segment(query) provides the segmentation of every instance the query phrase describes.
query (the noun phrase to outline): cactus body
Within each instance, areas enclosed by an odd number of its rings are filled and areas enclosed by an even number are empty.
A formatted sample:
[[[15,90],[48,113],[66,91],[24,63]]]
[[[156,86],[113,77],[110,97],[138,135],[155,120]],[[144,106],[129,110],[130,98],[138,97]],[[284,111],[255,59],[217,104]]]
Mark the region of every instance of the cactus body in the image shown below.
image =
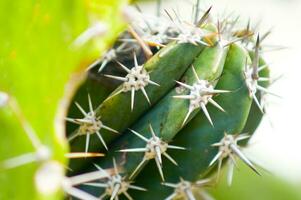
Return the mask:
[[[48,171],[55,175],[60,174],[59,186],[67,193],[81,199],[90,200],[110,198],[115,200],[120,198],[135,199],[183,199],[194,200],[195,190],[206,199],[207,195],[203,188],[219,180],[222,165],[228,163],[228,184],[232,182],[235,159],[240,159],[256,173],[260,174],[253,163],[245,156],[241,150],[260,123],[265,110],[262,101],[269,85],[269,70],[260,54],[262,39],[254,37],[255,31],[249,28],[236,30],[235,21],[227,19],[214,25],[209,17],[210,7],[200,19],[193,19],[196,23],[190,24],[179,19],[164,23],[161,18],[143,19],[145,26],[133,19],[128,31],[123,32],[119,39],[107,53],[88,66],[88,78],[73,98],[74,104],[69,107],[67,118],[67,137],[72,151],[62,156],[60,148],[52,150],[57,157],[80,158],[69,162],[69,166],[72,170],[65,176],[60,163],[60,171],[50,158],[43,160],[48,155],[46,151],[37,151],[35,156],[41,160],[41,170],[36,172],[39,180],[43,180],[44,173]],[[75,42],[83,45],[93,32],[100,28],[96,26],[85,31]],[[0,109],[6,106],[5,93],[0,90]],[[125,11],[125,16],[131,18],[130,14]]]

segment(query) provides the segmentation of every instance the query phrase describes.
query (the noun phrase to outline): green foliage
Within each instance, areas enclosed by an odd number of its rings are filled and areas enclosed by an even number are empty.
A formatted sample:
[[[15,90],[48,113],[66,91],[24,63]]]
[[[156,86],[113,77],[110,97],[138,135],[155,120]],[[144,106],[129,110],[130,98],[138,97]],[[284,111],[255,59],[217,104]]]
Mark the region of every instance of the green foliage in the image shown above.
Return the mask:
[[[69,102],[76,89],[85,76],[83,72],[89,62],[99,56],[100,52],[107,48],[116,36],[124,27],[120,16],[116,15],[127,1],[63,1],[59,0],[45,1],[17,0],[19,1],[0,1],[0,23],[1,27],[0,38],[1,45],[0,52],[1,56],[0,69],[0,91],[8,93],[10,97],[8,105],[0,109],[1,132],[0,151],[0,160],[4,160],[21,155],[25,153],[35,151],[29,139],[26,135],[26,125],[30,126],[43,145],[47,146],[52,152],[51,160],[55,160],[66,166],[67,161],[64,155],[68,150],[68,144],[65,138],[64,122]],[[41,199],[41,194],[35,189],[34,182],[35,171],[40,167],[39,162],[12,169],[6,170],[1,165],[0,182],[0,199],[23,199],[28,197],[32,199]],[[97,38],[94,42],[78,48],[73,47],[73,41],[84,31],[89,27],[91,18],[108,24],[108,31],[104,37]],[[43,197],[47,199],[58,199],[62,194],[56,191]]]
[[[301,195],[300,190],[294,185],[292,183],[288,183],[280,178],[274,176],[269,173],[265,172],[262,177],[255,176],[250,172],[248,168],[243,165],[244,164],[239,163],[239,170],[235,174],[235,179],[231,187],[227,186],[224,176],[216,186],[209,190],[215,199],[220,199],[227,200],[234,199],[255,200],[253,199],[262,200],[271,200],[269,199],[278,200],[288,199],[291,200],[301,200]]]

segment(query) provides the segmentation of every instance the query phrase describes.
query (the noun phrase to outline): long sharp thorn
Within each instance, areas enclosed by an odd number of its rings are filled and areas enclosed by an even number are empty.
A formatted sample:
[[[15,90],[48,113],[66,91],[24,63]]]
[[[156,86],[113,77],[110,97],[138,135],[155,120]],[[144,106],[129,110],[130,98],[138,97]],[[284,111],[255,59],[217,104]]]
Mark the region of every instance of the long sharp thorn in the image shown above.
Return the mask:
[[[99,69],[98,70],[99,73],[105,68],[108,63],[108,60],[107,59],[103,60],[103,61]],[[93,67],[99,63],[96,64],[95,62],[95,65]]]
[[[195,185],[199,186],[203,186],[211,182],[211,180],[209,179],[204,179],[202,180],[197,181],[196,180]]]
[[[88,134],[90,133],[86,134],[86,140],[85,149],[85,153],[89,152],[88,151],[90,139],[90,134]]]
[[[245,134],[240,134],[236,139],[236,141],[241,141],[247,139],[251,137],[252,136],[248,135],[248,133],[243,133]]]
[[[259,77],[258,80],[259,81],[261,82],[266,81],[270,81],[270,78],[266,77]]]
[[[148,139],[139,133],[131,129],[128,129],[138,137],[145,141],[146,142],[148,142]]]
[[[204,45],[204,46],[211,47],[212,45],[205,42],[201,40],[198,40],[197,43],[192,43],[197,46],[198,44],[200,44],[200,45]],[[197,43],[199,43],[197,44]]]
[[[162,0],[157,0],[157,6],[156,13],[157,17],[160,17],[161,13],[161,10]]]
[[[225,112],[225,110],[216,102],[212,99],[210,98],[208,101],[217,108],[223,112]]]
[[[218,161],[218,166],[217,175],[218,179],[219,179],[221,171],[222,164],[222,160],[220,157]]]
[[[200,80],[194,66],[192,64],[192,70],[195,77],[197,81],[201,81]]]
[[[92,101],[89,93],[88,95],[88,102],[90,111],[94,116],[94,111]]]
[[[134,148],[132,149],[124,149],[118,151],[120,152],[145,152],[149,149],[145,148]]]
[[[77,120],[72,118],[65,118],[66,121],[69,122],[76,124],[80,124],[81,123]]]
[[[168,145],[168,148],[171,149],[184,150],[186,150],[186,148],[172,145]]]
[[[149,128],[153,138],[157,137],[156,136],[156,135],[151,124],[149,124]]]
[[[232,162],[237,169],[239,169],[237,163],[233,154],[229,154],[229,159],[230,157],[229,161],[231,162],[232,160]]]
[[[102,128],[103,128],[110,131],[116,133],[120,133],[118,131],[107,126],[103,125],[102,124]]]
[[[101,153],[86,153],[78,152],[74,152],[72,153],[66,153],[65,156],[66,158],[73,159],[87,157],[102,157],[105,155]],[[71,171],[73,170],[71,169],[70,169]]]
[[[189,117],[193,111],[192,109],[189,109],[187,113],[181,126],[181,127],[185,127],[184,126],[186,123]]]
[[[124,65],[118,61],[116,61],[122,69],[128,73],[129,73],[132,71],[129,69]]]
[[[79,136],[79,131],[76,132],[68,136],[68,140],[69,142],[73,140],[77,137]]]
[[[126,197],[128,200],[133,200],[133,199],[129,194],[128,192],[124,191],[123,193]]]
[[[110,99],[123,92],[123,90],[121,89],[116,92],[110,95],[105,101],[108,101]]]
[[[37,161],[36,154],[37,153],[28,153],[12,158],[11,158],[7,160],[2,163],[0,163],[0,167],[1,165],[5,168],[8,169],[17,167],[30,163]]]
[[[252,163],[253,162],[248,161],[250,160],[248,159],[247,158],[236,145],[231,145],[231,148],[240,159],[247,165],[257,174],[261,176],[261,174],[259,172]]]
[[[165,180],[162,169],[162,166],[159,161],[157,157],[155,157],[155,161],[160,175],[163,182],[164,181],[165,183]]]
[[[114,173],[117,174],[119,173],[117,163],[116,165],[116,160],[114,157],[113,160]]]
[[[148,83],[149,83],[156,86],[161,86],[159,84],[153,81],[149,80],[148,79]]]
[[[75,121],[81,124],[82,123],[93,124],[93,122],[91,120],[87,119],[74,119]]]
[[[107,195],[108,194],[104,193],[98,198],[101,200],[105,199],[105,198]]]
[[[141,90],[146,99],[149,104],[150,106],[151,104],[150,100],[144,88],[143,86],[141,89]]]
[[[170,155],[165,152],[162,154],[175,165],[178,166],[178,164]]]
[[[147,191],[147,189],[145,189],[145,188],[133,185],[131,185],[127,186],[131,189],[141,191]]]
[[[155,157],[159,162],[160,165],[162,165],[162,161],[161,152],[162,154],[160,147],[159,146],[155,146],[154,148],[156,156],[155,154]]]
[[[210,166],[212,166],[219,158],[220,160],[220,156],[223,154],[221,153],[223,152],[219,151],[212,160],[209,165]]]
[[[135,89],[133,86],[131,89],[131,110],[132,112],[134,108],[135,94]]]
[[[228,186],[231,186],[233,178],[234,167],[234,163],[230,160],[228,162],[228,169],[227,178],[227,182]]]
[[[104,140],[98,130],[96,133],[101,142],[105,148],[107,151],[108,149],[108,148]]]
[[[114,200],[118,195],[119,189],[120,191],[121,185],[119,184],[115,184],[113,188],[112,194],[111,195],[110,200]]]
[[[137,59],[136,54],[137,53],[133,52],[134,62],[134,66],[137,67],[139,66]]]
[[[257,89],[264,92],[277,97],[280,98],[282,97],[278,95],[271,92],[265,88],[259,85],[255,86],[257,87]]]
[[[178,195],[176,193],[172,193],[171,195],[164,199],[167,200],[172,200]]]
[[[259,56],[260,40],[260,38],[258,34],[257,36],[255,50],[254,56],[253,60],[252,65],[253,70],[252,77],[258,79],[258,72]]]
[[[88,200],[97,200],[99,199],[91,195],[90,194],[83,191],[74,187],[64,187],[65,192],[69,194],[71,196],[75,197],[79,199]]]
[[[196,200],[191,190],[190,189],[186,190],[188,189],[185,190],[186,195],[188,198],[188,200]]]
[[[252,95],[253,99],[260,110],[263,115],[264,113],[264,111],[262,107],[257,98],[256,94],[253,93]]]
[[[112,75],[106,75],[106,74],[103,76],[110,78],[121,81],[126,82],[127,80],[127,78],[123,77],[116,76]]]
[[[173,188],[177,188],[178,185],[173,183],[163,183],[165,182],[161,183],[162,185]]]
[[[198,22],[197,25],[199,27],[207,20],[210,14],[210,12],[212,8],[212,7],[211,5],[207,11],[206,11]]]
[[[190,95],[177,95],[173,96],[173,98],[182,99],[191,99],[196,98],[194,96]]]
[[[98,59],[96,60],[87,67],[86,71],[88,71],[93,68],[101,62],[101,59]]]
[[[83,185],[91,186],[95,187],[104,188],[108,187],[108,185],[103,183],[84,183]]]
[[[130,176],[129,179],[132,179],[137,173],[146,162],[148,160],[144,158],[143,159],[135,169]]]
[[[212,126],[214,126],[210,116],[207,109],[205,104],[203,103],[201,103],[201,107],[205,115]]]
[[[269,66],[266,64],[263,65],[258,68],[258,72],[260,72],[261,71],[267,67]]]
[[[95,164],[94,165],[100,172],[104,174],[108,177],[110,176],[107,171],[106,171],[99,166],[100,165]],[[104,176],[104,178],[105,178],[105,177]]]
[[[82,107],[76,102],[75,103],[75,104],[77,107],[81,112],[84,116],[88,115]]]
[[[216,89],[212,90],[209,92],[212,94],[224,93],[228,93],[232,91],[226,90],[214,90]]]
[[[193,87],[184,83],[177,81],[175,82],[182,86],[188,89],[192,90],[193,88]]]

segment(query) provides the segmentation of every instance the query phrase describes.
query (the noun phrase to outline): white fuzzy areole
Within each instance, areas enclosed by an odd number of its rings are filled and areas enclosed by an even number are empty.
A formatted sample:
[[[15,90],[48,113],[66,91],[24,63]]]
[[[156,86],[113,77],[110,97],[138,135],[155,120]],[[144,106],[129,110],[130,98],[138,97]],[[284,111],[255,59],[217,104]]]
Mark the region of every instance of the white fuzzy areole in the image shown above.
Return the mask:
[[[7,93],[3,92],[0,91],[0,107],[4,107],[8,102],[9,98],[9,95]]]
[[[64,167],[59,162],[55,161],[50,161],[45,163],[37,170],[37,171],[34,178],[36,187],[39,192],[43,195],[51,195],[57,192],[61,189],[62,184],[64,180]]]

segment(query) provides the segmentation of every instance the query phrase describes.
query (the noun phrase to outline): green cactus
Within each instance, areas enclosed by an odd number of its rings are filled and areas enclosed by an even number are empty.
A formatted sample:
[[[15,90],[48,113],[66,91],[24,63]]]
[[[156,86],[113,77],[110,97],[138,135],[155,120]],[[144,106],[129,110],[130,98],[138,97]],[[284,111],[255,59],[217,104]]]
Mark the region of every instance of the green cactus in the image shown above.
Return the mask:
[[[11,87],[9,78],[0,82],[0,120],[4,122],[3,130],[12,132],[12,136],[5,136],[3,141],[13,141],[20,137],[18,145],[30,150],[29,138],[36,149],[35,153],[25,156],[20,159],[11,158],[13,153],[23,153],[18,151],[10,153],[2,158],[3,175],[0,175],[0,180],[15,182],[21,177],[20,184],[26,184],[25,172],[35,181],[28,188],[15,195],[13,199],[19,199],[31,193],[34,199],[61,199],[63,192],[74,198],[89,200],[110,198],[145,199],[189,199],[210,198],[204,188],[213,185],[219,180],[222,165],[228,162],[228,184],[232,183],[233,171],[236,163],[235,159],[241,159],[251,170],[260,175],[255,165],[245,156],[241,150],[258,126],[264,114],[263,95],[271,93],[267,90],[270,79],[269,69],[260,54],[264,37],[260,37],[259,33],[248,26],[242,29],[236,27],[238,20],[227,18],[215,23],[210,13],[211,7],[199,18],[199,12],[193,13],[194,19],[192,24],[182,21],[177,15],[174,19],[168,11],[169,20],[160,16],[145,18],[142,13],[131,10],[127,7],[122,9],[122,14],[129,24],[129,29],[120,33],[124,26],[120,22],[120,14],[115,15],[115,11],[121,11],[123,0],[112,4],[108,1],[88,1],[88,10],[82,11],[84,5],[75,5],[77,13],[81,13],[81,20],[86,19],[78,28],[81,32],[88,22],[88,15],[93,14],[110,28],[110,32],[98,37],[102,25],[98,23],[80,34],[75,40],[66,42],[61,57],[57,62],[61,62],[65,55],[75,59],[69,66],[84,65],[78,74],[85,75],[86,79],[75,93],[63,99],[71,105],[58,106],[64,95],[63,91],[70,75],[76,67],[72,67],[60,75],[56,87],[51,88],[52,81],[47,78],[47,84],[50,88],[51,109],[47,110],[46,93],[42,93],[37,105],[30,106],[23,96],[30,87]],[[54,130],[53,123],[57,120],[56,115],[60,115],[60,124],[65,116],[66,137],[58,137],[58,130]],[[102,52],[118,34],[118,38],[108,51],[92,62],[96,52]],[[4,191],[0,198],[7,199],[13,192],[11,188],[4,184]],[[22,166],[29,161],[39,161],[33,166]],[[72,13],[65,18],[75,24]],[[6,77],[13,76],[17,72],[8,70]],[[40,89],[43,88],[31,81],[30,86]],[[35,113],[31,117],[29,111],[34,106]],[[96,14],[106,9],[106,14]],[[64,41],[59,32],[57,38]],[[57,43],[51,48],[55,52]],[[37,119],[42,119],[43,123],[38,123]],[[7,148],[0,152],[7,153]],[[9,58],[6,64],[11,64]],[[37,69],[34,75],[39,75]],[[57,71],[60,65],[56,65]],[[46,77],[40,76],[41,80]]]

